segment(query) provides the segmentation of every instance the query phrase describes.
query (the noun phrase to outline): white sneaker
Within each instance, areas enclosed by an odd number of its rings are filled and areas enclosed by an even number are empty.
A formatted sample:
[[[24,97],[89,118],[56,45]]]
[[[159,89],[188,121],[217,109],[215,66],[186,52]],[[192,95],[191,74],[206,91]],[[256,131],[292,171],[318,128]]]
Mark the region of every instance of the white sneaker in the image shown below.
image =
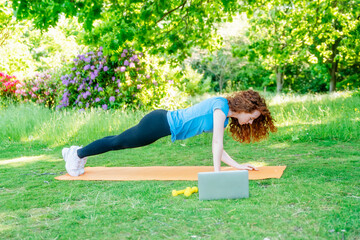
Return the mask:
[[[69,175],[74,176],[78,176],[84,173],[84,167],[86,163],[87,159],[85,158],[79,158],[76,151],[82,147],[74,146],[69,147],[71,148],[64,148],[62,151],[62,155],[64,159],[65,163],[66,161],[65,167]]]

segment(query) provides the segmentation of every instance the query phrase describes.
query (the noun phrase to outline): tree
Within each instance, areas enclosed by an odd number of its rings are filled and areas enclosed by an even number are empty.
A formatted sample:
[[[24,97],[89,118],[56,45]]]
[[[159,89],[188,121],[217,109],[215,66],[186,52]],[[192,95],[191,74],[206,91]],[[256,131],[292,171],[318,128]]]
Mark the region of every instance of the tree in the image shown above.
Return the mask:
[[[4,0],[0,0],[0,47],[4,45],[6,40],[8,40],[11,36],[12,33],[15,29],[15,22],[13,18],[12,20],[11,13],[11,8]]]
[[[305,4],[300,1],[296,1],[296,8],[305,8],[307,12],[303,27],[307,29],[304,33],[304,38],[308,39],[309,51],[310,52],[309,56],[315,62],[319,61],[321,63],[325,64],[328,69],[330,77],[330,82],[329,91],[332,92],[336,90],[337,75],[340,67],[342,67],[360,62],[359,52],[360,54],[360,2],[357,0],[343,1],[337,0],[333,1],[325,0],[320,0],[316,1],[310,1]]]
[[[182,60],[190,54],[191,47],[198,46],[211,49],[212,45],[209,41],[215,38],[215,24],[231,18],[239,7],[236,0],[216,0],[212,1],[198,0],[185,0],[181,1],[171,0],[127,0],[123,1],[111,0],[65,0],[61,1],[53,0],[46,1],[38,0],[29,1],[25,0],[12,0],[16,19],[33,19],[36,27],[40,29],[46,29],[57,24],[60,15],[64,14],[68,17],[77,17],[78,21],[83,24],[84,32],[82,39],[85,44],[91,45],[104,46],[105,51],[115,51],[124,46],[129,45],[138,50],[148,49],[151,54],[166,54],[175,56],[177,60]]]
[[[359,1],[341,1],[319,0],[315,1],[289,0],[266,0],[261,1],[257,1],[248,12],[251,26],[249,33],[249,37],[252,42],[246,52],[240,50],[236,51],[250,56],[255,54],[261,56],[266,67],[273,70],[276,77],[277,87],[277,92],[281,92],[284,81],[284,73],[285,67],[289,64],[304,63],[317,64],[315,63],[326,64],[330,77],[330,92],[335,91],[337,74],[340,67],[359,62],[360,44],[359,40],[360,30],[360,6]]]

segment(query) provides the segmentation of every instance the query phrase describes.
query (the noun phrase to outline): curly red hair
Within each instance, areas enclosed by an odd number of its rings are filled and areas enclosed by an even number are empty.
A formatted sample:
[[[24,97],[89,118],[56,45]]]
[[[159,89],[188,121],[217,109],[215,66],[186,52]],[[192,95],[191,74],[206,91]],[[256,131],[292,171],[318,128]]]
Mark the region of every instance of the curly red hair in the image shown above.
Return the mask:
[[[248,124],[240,125],[237,118],[230,118],[229,130],[235,140],[243,143],[257,142],[268,137],[270,131],[276,133],[277,129],[274,125],[274,121],[269,110],[267,107],[264,97],[263,99],[258,92],[251,90],[236,92],[226,97],[229,107],[232,112],[240,112],[251,113],[257,109],[261,114],[258,118],[254,119],[253,124]]]

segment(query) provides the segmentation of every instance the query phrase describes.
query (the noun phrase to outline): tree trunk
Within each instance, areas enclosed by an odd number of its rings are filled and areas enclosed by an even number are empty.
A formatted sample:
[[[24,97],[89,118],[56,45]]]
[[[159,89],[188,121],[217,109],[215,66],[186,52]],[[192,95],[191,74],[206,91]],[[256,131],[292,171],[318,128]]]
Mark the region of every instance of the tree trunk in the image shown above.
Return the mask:
[[[275,70],[276,76],[277,90],[277,94],[281,93],[283,88],[284,79],[284,75],[283,71],[279,68],[281,67],[276,67]]]
[[[342,39],[343,38],[337,38],[334,43],[331,47],[332,52],[330,62],[331,63],[331,67],[329,70],[330,78],[331,76],[330,81],[329,92],[333,92],[336,91],[336,86],[338,67],[339,60],[335,59],[339,52],[338,47],[339,46]]]
[[[331,78],[330,79],[330,83],[329,92],[333,92],[336,91],[336,87],[337,77],[336,75],[338,70],[338,60],[334,61],[333,61],[331,65],[332,65],[330,70],[330,74]]]

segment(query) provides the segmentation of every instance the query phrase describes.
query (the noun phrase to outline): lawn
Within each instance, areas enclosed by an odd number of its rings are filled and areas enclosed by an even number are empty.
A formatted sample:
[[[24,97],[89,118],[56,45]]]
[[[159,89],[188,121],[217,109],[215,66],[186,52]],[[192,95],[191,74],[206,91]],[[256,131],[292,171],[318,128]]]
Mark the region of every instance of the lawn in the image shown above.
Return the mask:
[[[61,157],[61,149],[72,144],[84,145],[99,137],[118,133],[135,124],[145,113],[141,112],[99,111],[95,110],[85,113],[70,111],[55,112],[33,105],[12,105],[0,110],[0,239],[266,239],[360,239],[360,96],[349,92],[330,95],[269,96],[268,101],[279,131],[271,135],[267,141],[251,144],[238,144],[227,135],[225,139],[225,150],[239,162],[249,162],[258,166],[287,165],[282,179],[250,181],[250,198],[234,200],[199,201],[196,193],[188,198],[183,196],[171,197],[171,190],[197,185],[197,182],[179,181],[141,181],[119,182],[97,181],[56,181],[54,177],[65,173],[64,162]],[[112,152],[89,158],[87,166],[211,165],[211,134],[205,134],[186,140],[172,143],[169,136],[148,147]]]

